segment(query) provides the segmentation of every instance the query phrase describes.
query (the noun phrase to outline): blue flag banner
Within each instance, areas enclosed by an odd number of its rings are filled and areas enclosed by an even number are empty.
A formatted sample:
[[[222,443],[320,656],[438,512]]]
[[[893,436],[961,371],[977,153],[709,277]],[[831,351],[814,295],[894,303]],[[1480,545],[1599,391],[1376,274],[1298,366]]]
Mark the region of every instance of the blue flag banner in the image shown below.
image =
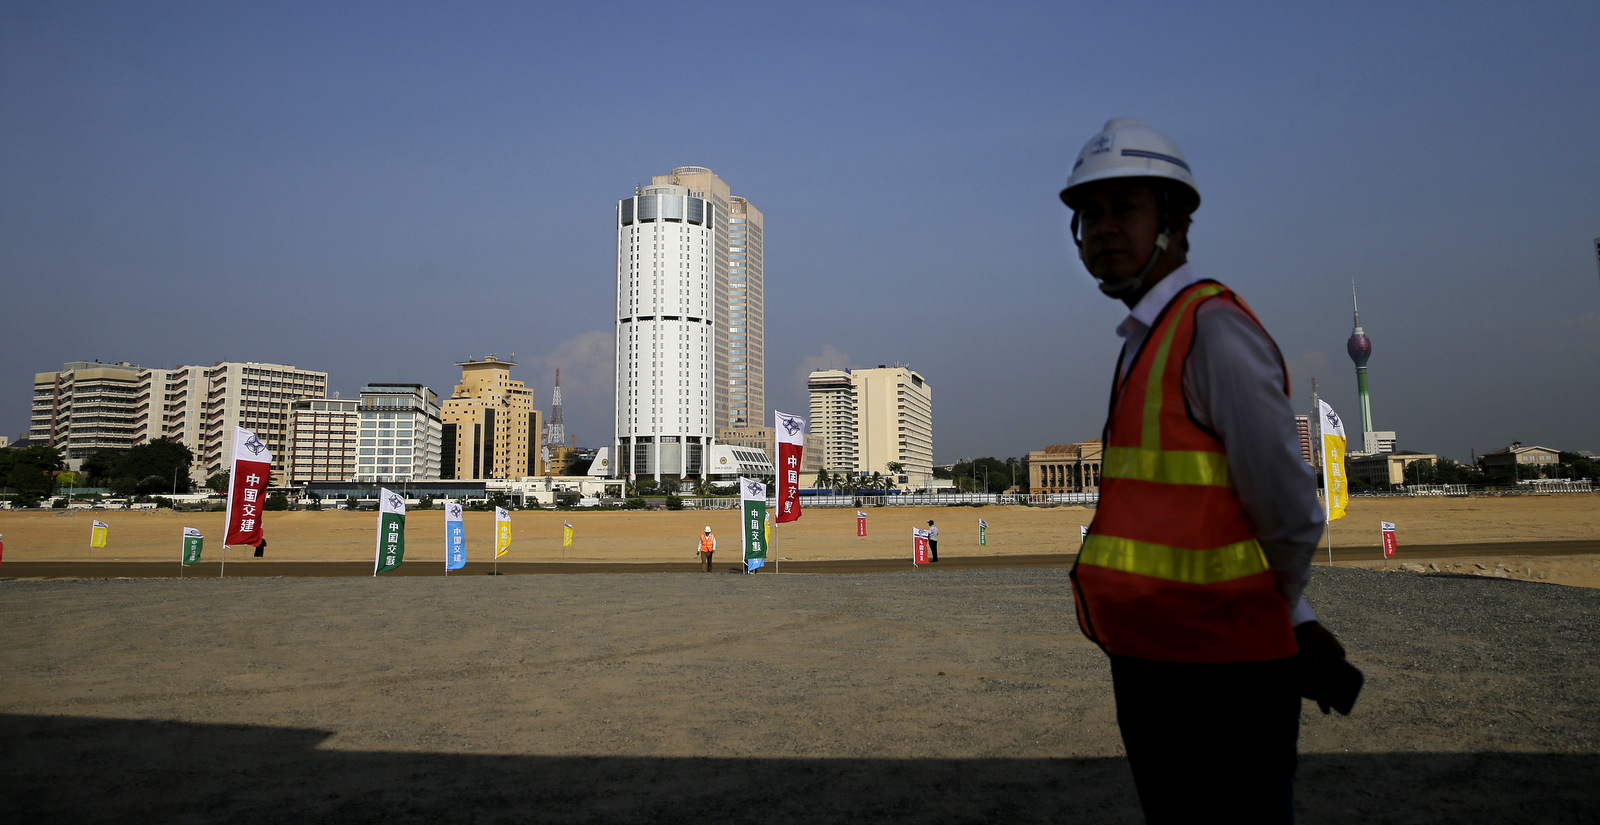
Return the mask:
[[[462,508],[459,502],[447,502],[445,506],[446,522],[446,570],[462,569],[466,562],[466,554]]]

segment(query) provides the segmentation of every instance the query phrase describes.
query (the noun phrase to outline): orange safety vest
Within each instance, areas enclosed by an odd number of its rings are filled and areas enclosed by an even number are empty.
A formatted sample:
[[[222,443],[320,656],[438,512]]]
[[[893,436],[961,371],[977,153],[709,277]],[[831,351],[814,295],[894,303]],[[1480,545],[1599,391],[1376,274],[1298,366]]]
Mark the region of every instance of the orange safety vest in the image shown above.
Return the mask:
[[[715,535],[707,534],[701,536],[700,545],[700,552],[712,553],[715,548]]]
[[[1233,485],[1223,442],[1190,418],[1182,384],[1183,368],[1194,343],[1196,311],[1207,300],[1232,300],[1260,327],[1260,323],[1237,296],[1215,281],[1202,281],[1183,290],[1161,311],[1123,379],[1114,382],[1106,434],[1099,505],[1072,574],[1078,621],[1085,635],[1111,654],[1168,662],[1213,663],[1273,660],[1293,656],[1297,650],[1287,606]]]

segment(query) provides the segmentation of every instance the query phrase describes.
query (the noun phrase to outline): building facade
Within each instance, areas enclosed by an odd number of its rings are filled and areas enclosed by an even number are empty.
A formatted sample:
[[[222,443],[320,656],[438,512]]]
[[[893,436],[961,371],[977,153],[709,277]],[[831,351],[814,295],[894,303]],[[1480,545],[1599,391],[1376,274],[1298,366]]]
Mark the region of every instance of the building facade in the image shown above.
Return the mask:
[[[190,469],[191,480],[198,485],[205,481],[203,464],[199,459],[205,419],[205,402],[209,368],[202,366],[178,366],[171,369],[147,368],[141,371],[135,423],[135,446],[162,439],[184,444],[195,457]]]
[[[291,365],[249,362],[218,362],[207,370],[204,422],[198,453],[205,478],[227,470],[231,465],[234,431],[237,426],[250,431],[265,443],[275,457],[270,483],[280,487],[288,481],[288,461],[276,457],[288,455],[292,401],[327,397],[327,376],[325,372],[303,370]]]
[[[288,466],[288,481],[290,485],[301,486],[313,482],[343,482],[355,479],[360,401],[332,398],[297,399],[290,403],[291,417],[291,432],[288,452],[284,458]]]
[[[770,426],[757,427],[731,427],[718,431],[716,443],[763,451],[769,462],[777,459],[776,430]],[[823,439],[813,431],[808,421],[807,430],[803,442],[801,465],[801,472],[814,474],[823,468]],[[808,477],[802,480],[802,486],[808,484],[812,479]]]
[[[1477,462],[1489,479],[1502,482],[1518,479],[1518,466],[1540,468],[1556,467],[1560,461],[1560,454],[1558,450],[1535,445],[1525,446],[1518,442],[1514,442],[1508,447],[1478,456]]]
[[[763,423],[766,419],[764,356],[764,215],[746,198],[731,194],[730,186],[707,167],[685,166],[653,179],[652,184],[685,186],[690,196],[705,200],[711,216],[712,257],[710,271],[714,298],[712,359],[713,381],[712,406],[712,430]]]
[[[543,415],[534,405],[534,392],[521,381],[510,379],[509,372],[515,361],[497,358],[492,354],[482,361],[457,362],[462,369],[462,378],[449,399],[443,402],[439,415],[442,422],[440,479],[518,479],[542,474],[540,455]]]
[[[70,470],[77,471],[88,456],[101,449],[128,449],[135,445],[140,373],[143,369],[126,362],[107,364],[91,361],[67,362],[60,371],[35,374],[28,442],[60,448]]]
[[[1030,452],[1027,457],[1030,493],[1099,493],[1103,459],[1103,442],[1097,438],[1078,443],[1051,445],[1041,450]]]
[[[627,478],[679,479],[702,476],[709,447],[714,439],[713,400],[716,392],[713,365],[716,346],[718,301],[715,289],[717,227],[723,225],[714,203],[678,185],[653,185],[618,203],[615,448],[617,473]]]
[[[881,366],[874,369],[844,370],[819,370],[811,373],[807,383],[810,394],[811,431],[821,438],[823,469],[834,472],[895,475],[902,489],[925,489],[933,485],[933,425],[931,385],[920,375],[905,365]],[[899,473],[894,473],[891,464],[899,466]]]
[[[355,479],[359,481],[382,482],[402,482],[441,478],[443,428],[439,399],[434,391],[420,384],[373,383],[361,387],[359,406],[359,445]]]

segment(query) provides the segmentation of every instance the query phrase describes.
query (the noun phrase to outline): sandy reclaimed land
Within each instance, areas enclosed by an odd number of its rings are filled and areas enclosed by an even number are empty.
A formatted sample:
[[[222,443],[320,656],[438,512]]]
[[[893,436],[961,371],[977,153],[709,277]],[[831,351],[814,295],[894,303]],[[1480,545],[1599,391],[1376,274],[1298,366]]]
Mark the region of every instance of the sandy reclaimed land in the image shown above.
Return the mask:
[[[1076,631],[1065,569],[1050,568],[765,576],[669,574],[414,578],[102,579],[0,582],[0,808],[11,822],[1029,823],[1127,823],[1141,820],[1117,731],[1106,659]],[[1296,810],[1299,823],[1598,822],[1600,803],[1600,591],[1498,579],[1318,568],[1308,594],[1369,678],[1352,717],[1303,714]]]
[[[1600,587],[1600,555],[1557,543],[1600,539],[1600,494],[1443,498],[1358,498],[1351,501],[1348,517],[1334,522],[1333,539],[1337,564],[1398,570],[1402,564],[1435,565],[1439,570]],[[940,558],[1075,553],[1080,526],[1091,521],[1094,510],[1082,507],[868,507],[868,537],[856,537],[855,509],[814,509],[777,531],[774,556],[782,560],[878,559],[909,558],[909,531],[933,518],[941,528]],[[503,562],[693,563],[700,529],[710,524],[721,540],[718,564],[738,559],[738,515],[732,510],[692,512],[579,512],[518,511],[513,514],[514,544]],[[0,511],[0,532],[5,538],[4,561],[177,561],[181,527],[198,527],[207,537],[206,560],[219,560],[222,513],[118,511]],[[371,561],[374,548],[376,513],[329,510],[268,513],[268,561]],[[407,564],[443,564],[443,511],[412,511],[407,522]],[[490,562],[491,513],[466,513],[469,561]],[[1396,522],[1401,552],[1389,561],[1381,557],[1378,521]],[[111,525],[107,548],[88,547],[91,519]],[[574,546],[561,547],[562,522],[575,525]],[[251,565],[248,549],[231,550],[228,561]],[[978,546],[978,519],[988,521],[987,544]],[[1516,553],[1517,543],[1543,543],[1536,552]]]

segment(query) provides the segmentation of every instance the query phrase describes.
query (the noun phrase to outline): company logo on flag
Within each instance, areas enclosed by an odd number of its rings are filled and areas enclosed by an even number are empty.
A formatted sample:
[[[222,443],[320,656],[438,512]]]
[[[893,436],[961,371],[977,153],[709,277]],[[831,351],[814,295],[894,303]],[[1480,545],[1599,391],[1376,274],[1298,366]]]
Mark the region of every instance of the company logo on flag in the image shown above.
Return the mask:
[[[103,548],[107,546],[108,532],[108,525],[98,520],[93,520],[91,532],[91,548]]]
[[[241,427],[236,427],[229,482],[229,491],[224,536],[224,546],[241,545],[259,546],[264,539],[262,510],[270,477],[272,454],[255,434]]]
[[[1348,499],[1348,488],[1345,470],[1346,436],[1342,421],[1327,402],[1319,400],[1319,415],[1322,426],[1322,447],[1327,515],[1329,521],[1344,517]]]
[[[741,492],[742,514],[742,538],[743,556],[748,571],[753,571],[763,566],[767,557],[767,544],[764,530],[767,516],[767,487],[760,480],[741,477],[739,481]]]
[[[466,563],[464,524],[461,505],[457,502],[447,502],[445,506],[446,526],[446,570],[461,569]]]
[[[201,555],[203,547],[203,535],[197,528],[185,527],[182,532],[181,563],[187,565],[198,563],[201,559]]]
[[[802,461],[805,428],[806,422],[798,417],[775,411],[775,436],[777,451],[776,479],[778,512],[776,518],[776,523],[787,523],[798,519],[802,515],[799,494],[799,479]]]
[[[403,563],[404,543],[404,529],[406,514],[406,506],[404,498],[386,489],[380,488],[380,505],[374,575],[397,568]]]
[[[512,540],[510,515],[508,511],[503,508],[495,507],[496,550],[495,557],[499,558],[507,553]]]
[[[1382,537],[1384,557],[1387,558],[1392,557],[1397,549],[1396,529],[1394,523],[1384,521],[1380,521]]]

